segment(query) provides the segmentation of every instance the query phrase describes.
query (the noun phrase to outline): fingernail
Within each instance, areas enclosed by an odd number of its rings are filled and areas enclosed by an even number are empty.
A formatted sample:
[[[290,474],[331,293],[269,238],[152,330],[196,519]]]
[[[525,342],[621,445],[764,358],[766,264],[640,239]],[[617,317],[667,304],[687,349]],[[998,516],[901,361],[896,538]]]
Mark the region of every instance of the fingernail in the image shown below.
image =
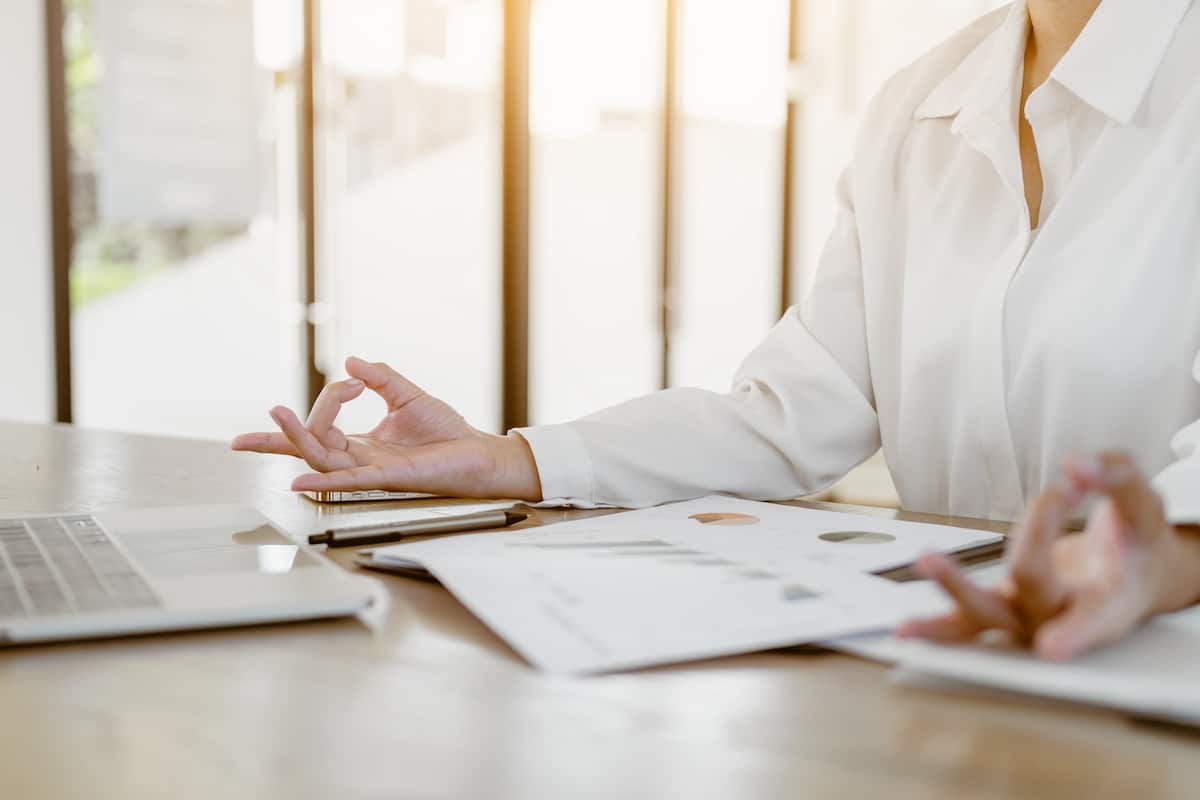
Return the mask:
[[[345,382],[346,388],[356,389],[362,387],[364,384],[362,380],[356,378],[354,379],[350,379]]]

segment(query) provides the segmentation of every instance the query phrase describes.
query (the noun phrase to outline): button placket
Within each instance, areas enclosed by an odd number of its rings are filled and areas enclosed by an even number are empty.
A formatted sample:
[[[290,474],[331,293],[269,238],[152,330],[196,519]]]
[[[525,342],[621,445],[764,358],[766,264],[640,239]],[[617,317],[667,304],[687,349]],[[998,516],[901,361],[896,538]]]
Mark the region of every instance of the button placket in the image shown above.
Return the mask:
[[[988,158],[1019,210],[1017,217],[1020,228],[1010,247],[997,254],[995,267],[988,273],[979,294],[969,334],[968,359],[970,418],[979,421],[973,432],[980,458],[985,468],[988,487],[988,517],[1015,520],[1024,507],[1024,495],[1008,416],[1005,365],[1004,315],[1009,286],[1024,262],[1032,244],[1029,212],[1018,167],[1014,178],[1011,159],[1004,158],[997,144],[1014,133],[1009,130],[1000,131],[997,124],[983,125],[984,120],[964,120],[959,132],[969,144]]]

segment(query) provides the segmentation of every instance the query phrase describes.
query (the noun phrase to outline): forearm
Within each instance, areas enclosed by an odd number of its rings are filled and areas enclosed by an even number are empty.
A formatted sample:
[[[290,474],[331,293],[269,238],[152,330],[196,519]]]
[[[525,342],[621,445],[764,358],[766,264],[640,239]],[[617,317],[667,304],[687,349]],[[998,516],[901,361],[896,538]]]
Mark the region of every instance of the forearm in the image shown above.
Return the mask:
[[[531,445],[546,499],[566,498],[584,503],[633,507],[653,505],[714,493],[727,493],[754,499],[784,499],[820,491],[879,449],[880,437],[863,342],[855,337],[859,327],[852,324],[844,331],[826,330],[824,344],[795,310],[789,312],[743,363],[728,394],[684,387],[650,394],[564,425],[519,430]],[[858,293],[835,280],[824,296],[824,306],[843,308],[842,318],[854,320]]]
[[[588,503],[641,507],[719,492],[759,499],[783,499],[819,491],[878,448],[878,436],[873,410],[859,397],[857,407],[850,400],[832,408],[791,406],[764,386],[748,383],[731,395],[692,389],[677,389],[646,396],[566,425],[520,431],[530,439],[547,499],[561,496]]]

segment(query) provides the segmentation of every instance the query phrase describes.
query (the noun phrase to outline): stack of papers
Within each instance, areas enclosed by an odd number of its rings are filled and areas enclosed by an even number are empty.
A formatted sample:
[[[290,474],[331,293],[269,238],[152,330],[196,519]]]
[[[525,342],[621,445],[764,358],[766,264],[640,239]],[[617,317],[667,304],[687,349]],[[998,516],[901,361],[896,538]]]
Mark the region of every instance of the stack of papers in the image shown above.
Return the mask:
[[[1200,665],[1200,611],[1193,609],[1156,620],[1117,644],[1096,651],[1069,663],[1052,663],[1037,659],[1028,650],[1002,645],[941,646],[917,642],[904,642],[899,652],[901,673],[915,673],[1001,689],[1123,710],[1141,716],[1200,727],[1200,685],[1197,681],[1197,669]]]
[[[871,630],[884,630],[913,615],[927,613],[931,602],[901,585],[866,573],[906,565],[927,551],[953,552],[1002,540],[998,534],[716,497],[517,532],[472,534],[398,545],[372,551],[370,565],[385,569],[424,569],[434,575],[486,624],[533,664],[547,671],[581,673],[626,669],[814,642]]]
[[[898,640],[887,634],[860,635],[823,643],[835,649],[897,666],[896,679],[927,684],[931,678],[1116,709],[1145,717],[1200,727],[1200,687],[1195,676],[1200,663],[1200,606],[1171,615],[1162,616],[1120,642],[1063,664],[1039,660],[1026,649],[1001,643],[950,645]],[[948,612],[952,606],[934,583],[905,583],[903,604],[912,609],[922,608],[921,616]],[[971,577],[978,585],[991,586],[1005,575],[1004,567],[989,567],[972,572]]]

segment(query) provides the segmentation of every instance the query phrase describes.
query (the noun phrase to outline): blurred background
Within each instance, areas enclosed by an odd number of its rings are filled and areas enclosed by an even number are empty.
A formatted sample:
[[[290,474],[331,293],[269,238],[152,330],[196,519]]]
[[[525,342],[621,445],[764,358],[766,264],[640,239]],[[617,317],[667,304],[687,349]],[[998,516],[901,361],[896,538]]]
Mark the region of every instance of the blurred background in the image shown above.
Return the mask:
[[[808,286],[833,215],[833,184],[848,158],[861,111],[885,78],[997,2],[982,0],[5,0],[0,12],[0,50],[9,62],[0,82],[6,121],[0,134],[0,233],[8,251],[0,306],[1,419],[66,420],[90,427],[222,439],[270,425],[265,410],[279,402],[303,409],[324,380],[338,378],[347,354],[389,362],[486,429],[561,421],[670,384],[726,390],[739,362]],[[885,466],[876,459],[837,488],[838,498],[883,504],[895,502]],[[346,410],[344,428],[367,427],[383,407],[365,400]]]

